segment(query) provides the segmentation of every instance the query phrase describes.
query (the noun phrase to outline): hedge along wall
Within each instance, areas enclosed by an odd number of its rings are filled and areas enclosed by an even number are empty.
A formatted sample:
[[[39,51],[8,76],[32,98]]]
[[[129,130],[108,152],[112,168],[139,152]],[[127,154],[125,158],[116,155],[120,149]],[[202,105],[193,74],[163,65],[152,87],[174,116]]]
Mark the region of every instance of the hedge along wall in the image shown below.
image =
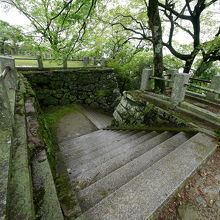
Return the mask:
[[[79,103],[89,105],[95,108],[100,108],[106,111],[113,111],[115,107],[119,102],[121,97],[118,87],[118,84],[114,73],[112,69],[105,69],[97,68],[95,69],[87,68],[71,70],[37,71],[22,71],[30,83],[32,87],[35,91],[38,99],[41,105],[64,105],[74,103]]]

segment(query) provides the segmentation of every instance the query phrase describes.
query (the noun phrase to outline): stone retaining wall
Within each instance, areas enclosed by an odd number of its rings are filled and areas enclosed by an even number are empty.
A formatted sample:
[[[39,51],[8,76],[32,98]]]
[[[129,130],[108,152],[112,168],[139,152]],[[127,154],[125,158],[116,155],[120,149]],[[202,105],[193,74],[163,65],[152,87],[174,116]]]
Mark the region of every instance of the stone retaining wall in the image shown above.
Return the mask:
[[[100,108],[106,111],[113,111],[116,106],[120,100],[120,93],[118,88],[118,84],[112,69],[95,68],[90,68],[86,69],[85,69],[51,71],[47,71],[37,72],[33,71],[29,72],[24,72],[25,77],[26,77],[35,91],[40,104],[45,105],[64,105],[74,103],[79,103],[89,105],[95,108]]]
[[[151,103],[145,101],[138,98],[130,92],[125,91],[122,97],[120,102],[116,108],[113,114],[114,119],[113,124],[114,125],[118,126],[131,125],[139,125],[156,126],[160,127],[160,126],[183,127],[190,127],[190,126],[187,121],[184,120],[178,117],[170,112],[158,107]]]

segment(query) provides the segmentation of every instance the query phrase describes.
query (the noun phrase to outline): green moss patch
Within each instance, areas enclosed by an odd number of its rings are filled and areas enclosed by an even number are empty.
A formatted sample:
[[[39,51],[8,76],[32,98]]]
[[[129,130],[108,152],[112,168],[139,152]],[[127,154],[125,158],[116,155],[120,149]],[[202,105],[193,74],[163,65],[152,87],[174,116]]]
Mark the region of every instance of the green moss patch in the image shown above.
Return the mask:
[[[44,116],[54,136],[57,128],[57,125],[61,118],[68,114],[76,111],[80,109],[79,108],[77,105],[68,105],[64,106],[50,106],[45,109],[44,110]]]
[[[217,144],[219,148],[220,146],[220,130],[219,128],[216,132],[216,138],[218,142]]]
[[[198,132],[197,130],[193,128],[183,127],[174,127],[162,126],[154,127],[156,126],[150,127],[149,127],[143,124],[139,124],[141,125],[134,125],[120,126],[116,127],[112,126],[107,127],[105,130],[119,130],[130,131],[128,130],[137,131],[155,131],[162,132],[166,131],[175,132],[184,132],[192,134],[196,134]]]

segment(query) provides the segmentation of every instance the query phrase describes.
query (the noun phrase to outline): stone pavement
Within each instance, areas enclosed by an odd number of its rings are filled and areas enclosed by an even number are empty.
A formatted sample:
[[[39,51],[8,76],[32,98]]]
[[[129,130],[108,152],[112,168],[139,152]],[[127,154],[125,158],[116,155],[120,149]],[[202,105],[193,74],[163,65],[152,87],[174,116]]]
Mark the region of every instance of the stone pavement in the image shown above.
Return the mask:
[[[90,108],[85,108],[79,105],[74,105],[74,110],[73,112],[66,115],[59,121],[56,135],[59,142],[81,136],[103,128],[106,127],[111,124],[112,117],[107,114],[102,112],[96,111]]]

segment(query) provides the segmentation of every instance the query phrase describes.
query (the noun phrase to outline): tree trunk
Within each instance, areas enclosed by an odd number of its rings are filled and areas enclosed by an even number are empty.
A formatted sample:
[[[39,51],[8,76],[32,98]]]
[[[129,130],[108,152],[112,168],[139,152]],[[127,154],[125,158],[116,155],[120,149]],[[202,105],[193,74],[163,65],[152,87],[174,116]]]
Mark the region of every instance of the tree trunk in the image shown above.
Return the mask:
[[[189,73],[191,69],[194,59],[194,58],[190,59],[185,62],[185,64],[183,72],[185,73]]]
[[[153,47],[154,57],[154,75],[157,77],[162,77],[163,71],[163,53],[162,34],[161,22],[160,18],[158,6],[158,0],[149,0],[148,13],[149,22],[149,26],[151,30],[152,34]],[[155,90],[157,91],[164,92],[165,90],[165,85],[164,81],[159,80],[155,80]]]

